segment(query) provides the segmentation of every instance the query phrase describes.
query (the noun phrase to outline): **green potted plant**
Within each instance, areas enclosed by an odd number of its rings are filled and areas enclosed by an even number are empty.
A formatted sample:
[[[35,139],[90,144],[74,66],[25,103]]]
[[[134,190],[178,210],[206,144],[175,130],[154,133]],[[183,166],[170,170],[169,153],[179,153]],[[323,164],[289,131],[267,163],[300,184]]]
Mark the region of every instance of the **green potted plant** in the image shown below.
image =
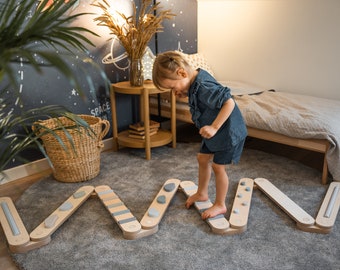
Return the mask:
[[[60,137],[60,133],[53,129],[39,125],[39,132],[32,131],[31,127],[37,120],[62,117],[66,118],[75,124],[65,126],[58,125],[57,130],[62,130],[71,144],[73,145],[71,130],[85,129],[91,135],[92,130],[87,121],[63,107],[58,105],[50,105],[25,111],[19,109],[11,110],[14,105],[5,93],[11,91],[10,96],[16,96],[20,101],[20,94],[18,90],[17,72],[13,70],[13,63],[18,62],[18,57],[22,58],[25,63],[30,65],[38,72],[42,73],[42,65],[35,60],[35,55],[43,59],[46,66],[53,66],[65,76],[73,87],[80,93],[82,93],[80,84],[77,77],[65,60],[65,55],[55,53],[58,48],[66,49],[74,57],[72,50],[77,50],[85,53],[88,45],[95,46],[85,35],[98,35],[83,27],[70,25],[70,23],[88,13],[81,13],[73,15],[64,16],[78,0],[71,0],[60,1],[42,0],[37,8],[37,0],[27,0],[23,1],[11,0],[0,2],[0,81],[3,85],[0,91],[0,172],[2,176],[5,169],[14,157],[16,157],[23,151],[35,144],[44,155],[50,161],[40,139],[47,134],[51,135],[66,149],[65,143]],[[82,60],[97,67],[88,56]],[[101,76],[109,83],[105,73],[100,71]],[[86,76],[88,83],[92,85],[91,76]],[[27,14],[33,14],[28,19]]]

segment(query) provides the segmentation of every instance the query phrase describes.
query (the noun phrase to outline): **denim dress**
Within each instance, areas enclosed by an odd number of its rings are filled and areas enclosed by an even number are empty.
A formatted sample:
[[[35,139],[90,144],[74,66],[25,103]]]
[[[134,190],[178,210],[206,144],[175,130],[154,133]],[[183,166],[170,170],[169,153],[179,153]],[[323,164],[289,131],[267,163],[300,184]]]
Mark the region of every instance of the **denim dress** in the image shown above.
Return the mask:
[[[192,120],[198,129],[206,125],[211,125],[217,116],[224,103],[229,99],[232,98],[229,88],[223,86],[216,81],[209,73],[202,69],[198,69],[198,74],[195,79],[195,81],[191,84],[188,95],[190,110],[192,116]],[[236,103],[235,102],[235,107],[227,120],[223,124],[217,132],[212,138],[208,139],[203,138],[202,142],[207,146],[209,150],[213,152],[220,151],[225,151],[232,150],[235,146],[244,141],[247,135],[247,130],[241,113]]]

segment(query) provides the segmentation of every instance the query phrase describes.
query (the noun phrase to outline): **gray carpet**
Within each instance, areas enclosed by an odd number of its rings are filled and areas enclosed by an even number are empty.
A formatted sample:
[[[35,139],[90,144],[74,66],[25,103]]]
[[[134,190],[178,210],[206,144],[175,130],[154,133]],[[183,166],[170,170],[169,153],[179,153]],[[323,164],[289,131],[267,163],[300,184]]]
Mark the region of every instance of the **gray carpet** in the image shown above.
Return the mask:
[[[20,268],[36,270],[45,269],[51,270],[58,269],[244,269],[340,269],[340,218],[338,217],[331,234],[319,234],[304,232],[298,229],[293,221],[259,190],[254,190],[247,229],[244,233],[232,236],[223,236],[213,234],[194,208],[187,210],[184,206],[186,198],[182,192],[177,193],[160,223],[158,232],[151,236],[136,240],[125,240],[117,225],[96,197],[92,197],[52,235],[52,241],[48,245],[24,254],[13,254],[13,258]],[[178,143],[178,148],[162,147],[152,149],[152,160],[148,161],[144,160],[144,151],[136,149],[123,149],[118,152],[106,152],[102,154],[101,174],[94,179],[83,183],[60,183],[48,177],[30,187],[16,203],[17,208],[29,233],[37,226],[80,186],[108,184],[118,194],[138,220],[141,219],[166,179],[174,178],[197,181],[197,172],[196,153],[200,144],[194,143]],[[226,201],[230,210],[239,179],[246,177],[252,178],[261,177],[268,179],[312,216],[316,216],[327,187],[320,184],[321,175],[319,171],[285,158],[255,150],[245,149],[240,164],[228,167],[230,187]],[[214,180],[210,186],[210,199],[214,199]]]

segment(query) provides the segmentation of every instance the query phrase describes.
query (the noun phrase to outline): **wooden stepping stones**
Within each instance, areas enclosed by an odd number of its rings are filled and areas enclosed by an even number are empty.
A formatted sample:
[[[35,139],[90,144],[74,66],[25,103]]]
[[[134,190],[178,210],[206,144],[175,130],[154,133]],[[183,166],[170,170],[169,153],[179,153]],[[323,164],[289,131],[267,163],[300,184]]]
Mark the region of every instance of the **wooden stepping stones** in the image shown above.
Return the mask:
[[[120,199],[109,186],[104,185],[95,187],[95,192],[104,205],[110,213],[123,232],[129,234],[133,234],[138,233],[141,229],[140,223],[138,221],[130,211]]]
[[[76,210],[91,196],[94,190],[94,186],[83,186],[74,193],[59,207],[48,217],[34,230],[31,232],[30,236],[31,240],[36,242],[45,240],[52,235]]]
[[[12,201],[10,197],[2,197],[0,200],[0,221],[4,232],[8,242],[9,247],[12,252],[18,248],[25,245],[29,243],[30,239],[29,235]]]
[[[224,215],[219,215],[213,218],[206,219],[206,221],[211,228],[213,233],[220,234],[235,234],[244,231],[246,227],[248,217],[251,198],[252,190],[253,188],[252,179],[241,179],[243,188],[240,188],[241,185],[239,183],[238,193],[243,194],[246,188],[250,191],[246,191],[246,196],[243,195],[240,196],[239,200],[235,200],[241,205],[233,207],[234,215],[232,219],[234,225],[227,221]],[[190,196],[197,192],[197,186],[194,182],[190,181],[182,181],[180,185],[181,190],[185,193],[188,198]],[[194,205],[197,210],[201,213],[213,205],[210,200],[202,202],[195,202]],[[243,196],[244,196],[244,203],[243,207],[238,207],[243,205],[241,201]],[[245,186],[250,183],[249,187]]]
[[[134,239],[138,238],[142,236],[141,232],[142,228],[139,222],[125,205],[109,186],[105,185],[95,187],[95,191],[100,199],[115,221],[123,232],[124,238],[129,239]],[[150,235],[155,232],[149,231]]]
[[[293,219],[298,223],[302,225],[308,226],[309,225],[313,225],[315,221],[313,217],[312,217],[307,213],[287,196],[283,193],[281,191],[265,178],[256,178],[254,181],[258,188],[263,192],[270,198],[284,211]]]
[[[225,215],[219,215],[213,218],[209,218],[205,220],[211,228],[213,233],[221,234],[225,234],[227,231],[230,225],[228,221],[224,216]],[[180,187],[186,196],[188,197],[196,193],[198,187],[197,186],[194,182],[190,181],[183,181],[180,183]],[[206,200],[208,201],[199,202],[195,202],[194,205],[200,214],[205,210],[212,206],[212,204],[210,200]]]
[[[246,230],[251,200],[253,188],[253,180],[249,178],[242,178],[239,183],[230,218],[230,221],[227,220],[224,215],[219,215],[213,218],[206,219],[206,221],[209,225],[214,233],[218,234],[229,235],[240,233]],[[197,191],[197,187],[195,183],[191,181],[181,181],[180,187],[185,194],[189,197]],[[209,200],[202,202],[195,202],[194,205],[197,210],[201,213],[213,205],[210,200]]]
[[[69,217],[82,205],[93,192],[94,187],[90,186],[84,186],[78,190],[46,219],[29,235],[11,199],[7,197],[0,198],[0,221],[6,236],[11,252],[16,253],[23,253],[48,244],[51,240],[51,234],[61,226],[65,221]]]
[[[340,182],[332,182],[329,187],[327,191],[326,195],[317,215],[316,220],[316,225],[320,226],[320,227],[328,229],[333,227],[340,207]]]
[[[229,221],[231,228],[235,230],[235,233],[240,233],[244,232],[247,228],[248,219],[249,215],[250,208],[253,189],[254,183],[253,179],[247,178],[242,178],[239,182],[232,208],[230,216]]]
[[[334,225],[340,206],[340,182],[332,182],[329,186],[327,192],[325,196],[322,204],[319,210],[315,221],[315,225],[311,226],[297,226],[302,230],[310,232],[321,233],[330,233]]]
[[[158,230],[158,225],[171,201],[179,186],[180,180],[174,179],[168,179],[165,183],[152,203],[142,219],[141,223],[136,219],[130,211],[113,191],[110,187],[105,185],[96,187],[95,190],[98,196],[119,226],[123,233],[124,238],[132,240],[147,236],[156,233]]]
[[[158,226],[159,223],[168,207],[173,197],[177,191],[180,183],[181,181],[177,179],[168,179],[164,184],[146,212],[141,221],[141,224],[143,228],[148,230]]]
[[[332,182],[329,187],[325,197],[321,206],[318,213],[316,220],[307,213],[271,183],[267,179],[261,178],[257,178],[253,181],[255,181],[256,186],[262,191],[270,198],[297,223],[297,227],[303,231],[319,233],[329,233],[334,225],[336,218],[338,212],[340,207],[340,182]]]
[[[164,184],[154,199],[140,222],[134,216],[113,190],[108,185],[96,186],[83,186],[76,191],[36,228],[29,235],[10,197],[0,197],[0,222],[7,240],[10,251],[14,253],[21,253],[29,251],[47,244],[51,241],[51,235],[95,192],[122,231],[125,239],[138,239],[156,233],[160,222],[172,199],[179,188],[189,197],[197,191],[197,185],[191,181],[181,181],[177,179],[168,179]],[[251,201],[254,184],[271,199],[296,222],[299,229],[310,232],[323,233],[329,233],[334,225],[340,206],[340,182],[334,182],[330,184],[316,218],[312,217],[271,183],[267,179],[261,178],[252,179],[248,178],[243,178],[239,181],[229,220],[229,222],[223,214],[206,220],[213,233],[224,235],[230,235],[244,232],[247,227]],[[200,202],[195,202],[194,206],[201,213],[212,206],[211,200]]]

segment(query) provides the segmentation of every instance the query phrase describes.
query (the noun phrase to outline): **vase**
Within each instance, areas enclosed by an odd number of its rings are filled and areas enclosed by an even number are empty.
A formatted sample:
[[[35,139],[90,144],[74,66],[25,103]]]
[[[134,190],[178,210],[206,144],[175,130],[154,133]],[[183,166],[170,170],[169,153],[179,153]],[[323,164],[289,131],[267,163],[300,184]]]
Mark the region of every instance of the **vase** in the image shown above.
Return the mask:
[[[143,69],[143,65],[141,57],[140,59],[130,59],[130,72],[129,74],[130,78],[129,78],[131,87],[132,86],[143,86],[144,80]]]

